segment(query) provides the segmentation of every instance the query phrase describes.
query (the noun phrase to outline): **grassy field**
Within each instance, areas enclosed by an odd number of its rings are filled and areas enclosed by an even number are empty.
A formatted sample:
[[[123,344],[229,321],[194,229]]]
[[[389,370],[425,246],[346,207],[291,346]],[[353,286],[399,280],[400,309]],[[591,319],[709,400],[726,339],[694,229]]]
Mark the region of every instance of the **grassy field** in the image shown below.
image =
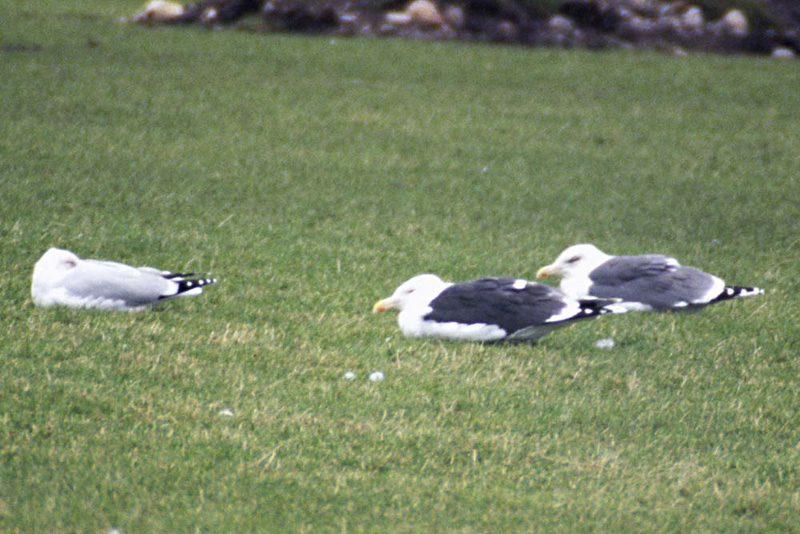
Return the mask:
[[[598,53],[372,39],[339,39],[131,26],[116,21],[140,7],[138,1],[6,2],[0,39],[0,404],[0,532],[358,532],[635,531],[800,532],[800,72],[796,63],[739,57],[673,57],[632,52]],[[766,296],[712,307],[696,314],[610,316],[555,332],[534,345],[492,346],[403,339],[392,316],[373,316],[370,305],[412,274],[429,271],[455,281],[500,274],[530,277],[569,244],[588,241],[611,253],[665,252],[738,283],[765,287]],[[221,282],[202,295],[138,315],[34,308],[28,293],[33,262],[50,246],[65,246],[80,255],[176,269],[210,270]],[[595,348],[596,340],[612,337],[613,349]],[[383,383],[366,379],[374,369],[386,373]]]

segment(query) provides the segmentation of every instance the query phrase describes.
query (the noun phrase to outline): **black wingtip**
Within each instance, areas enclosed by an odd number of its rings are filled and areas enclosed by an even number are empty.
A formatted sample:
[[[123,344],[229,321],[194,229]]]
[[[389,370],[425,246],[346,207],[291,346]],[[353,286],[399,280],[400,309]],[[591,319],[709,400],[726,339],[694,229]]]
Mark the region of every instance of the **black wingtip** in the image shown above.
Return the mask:
[[[203,273],[187,272],[189,273],[168,273],[163,275],[164,278],[172,280],[183,279],[188,279],[193,277],[197,277]]]
[[[181,295],[187,292],[213,284],[217,282],[217,278],[191,278],[189,279],[172,279],[178,286],[177,290],[174,294],[161,296],[159,299],[173,298]]]
[[[577,318],[589,318],[607,314],[620,314],[627,313],[628,309],[621,303],[621,299],[615,298],[596,298],[592,299],[580,299],[581,314]]]
[[[764,294],[764,290],[757,287],[733,286],[726,286],[720,294],[709,302],[709,304],[733,299],[759,295]]]

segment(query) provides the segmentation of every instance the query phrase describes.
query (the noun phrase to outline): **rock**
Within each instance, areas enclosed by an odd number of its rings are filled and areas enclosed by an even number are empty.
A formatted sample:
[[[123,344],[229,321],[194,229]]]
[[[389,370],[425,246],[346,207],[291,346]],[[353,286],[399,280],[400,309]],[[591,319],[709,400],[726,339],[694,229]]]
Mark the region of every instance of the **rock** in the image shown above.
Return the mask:
[[[572,20],[562,15],[554,15],[549,19],[548,23],[548,27],[553,30],[562,33],[570,33],[574,31],[575,27]]]
[[[179,19],[184,15],[185,9],[183,5],[178,3],[162,0],[153,0],[146,5],[143,12],[138,14],[133,17],[133,22],[154,22],[167,23],[175,21]]]
[[[497,33],[497,40],[505,42],[511,42],[517,40],[519,37],[519,31],[517,26],[513,22],[506,20],[499,22],[496,29]]]
[[[212,24],[218,21],[219,17],[219,10],[215,7],[209,7],[204,9],[200,17],[200,22],[207,25]]]
[[[404,12],[387,12],[384,17],[384,20],[386,24],[394,26],[403,26],[408,25],[412,22],[412,18],[408,13]]]
[[[445,10],[443,14],[444,19],[452,28],[459,29],[463,28],[465,24],[466,18],[463,8],[456,5],[450,5]]]
[[[705,24],[705,21],[702,9],[696,6],[691,6],[685,11],[681,17],[681,22],[684,29],[692,33],[698,33],[702,32]]]
[[[425,26],[433,26],[437,27],[442,25],[444,20],[437,7],[431,0],[414,0],[406,7],[405,11],[411,18],[412,22]]]
[[[402,11],[397,11],[387,12],[384,17],[385,24],[392,26],[405,26],[413,24],[430,28],[441,27],[444,23],[444,19],[435,4],[429,0],[414,0]]]
[[[725,14],[722,19],[723,26],[726,32],[737,37],[743,37],[749,33],[749,23],[747,17],[740,10],[732,9]]]
[[[656,26],[652,19],[635,16],[623,24],[621,28],[623,35],[629,35],[633,37],[637,37],[645,35],[653,31]]]
[[[793,59],[796,57],[796,53],[791,48],[779,46],[773,49],[771,53],[771,57],[778,59]]]

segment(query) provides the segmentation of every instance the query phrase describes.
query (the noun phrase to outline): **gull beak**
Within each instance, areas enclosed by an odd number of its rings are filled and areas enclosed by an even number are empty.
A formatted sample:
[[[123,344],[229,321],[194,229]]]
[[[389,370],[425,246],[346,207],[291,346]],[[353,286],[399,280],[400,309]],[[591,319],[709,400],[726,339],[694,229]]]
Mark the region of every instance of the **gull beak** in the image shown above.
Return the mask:
[[[374,305],[372,309],[373,313],[383,313],[392,306],[388,303],[388,299],[384,299],[377,301]]]
[[[560,269],[554,265],[549,265],[539,269],[536,274],[536,278],[545,278],[549,276],[561,274]]]

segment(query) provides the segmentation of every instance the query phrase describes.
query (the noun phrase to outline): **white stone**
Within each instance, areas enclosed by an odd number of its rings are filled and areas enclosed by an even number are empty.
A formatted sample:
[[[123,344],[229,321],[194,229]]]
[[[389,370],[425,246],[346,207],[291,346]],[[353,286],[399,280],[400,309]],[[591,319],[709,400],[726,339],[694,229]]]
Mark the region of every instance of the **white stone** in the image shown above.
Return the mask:
[[[568,18],[564,16],[560,15],[555,15],[550,18],[548,22],[548,26],[552,29],[559,32],[566,33],[574,31],[574,23]]]
[[[771,57],[778,59],[792,59],[796,56],[795,52],[791,48],[785,47],[777,47],[771,52]]]
[[[429,0],[415,0],[406,7],[405,11],[411,18],[413,22],[423,25],[432,26],[441,26],[444,21],[443,18],[435,4]]]
[[[404,26],[410,24],[413,18],[408,14],[404,12],[389,12],[385,14],[384,19],[386,23],[391,25],[398,26]]]
[[[444,10],[443,17],[446,21],[452,28],[459,29],[463,27],[466,21],[466,17],[463,8],[459,6],[454,5],[450,5]]]
[[[684,12],[681,18],[683,24],[686,29],[693,32],[698,32],[702,31],[705,21],[702,9],[696,6],[692,6]]]
[[[385,376],[383,372],[381,371],[373,371],[369,376],[369,380],[373,382],[380,382],[384,380]]]
[[[349,370],[344,373],[343,378],[345,380],[351,381],[355,379],[356,375],[353,371]]]
[[[168,21],[184,14],[184,6],[179,3],[161,0],[152,0],[145,8],[145,13],[150,20],[161,22]]]
[[[607,338],[599,340],[594,344],[596,348],[604,349],[608,349],[613,348],[615,344],[613,339],[611,338]]]
[[[733,35],[742,37],[747,35],[749,32],[749,23],[747,18],[741,10],[733,9],[726,13],[722,19],[724,26],[728,33]]]

